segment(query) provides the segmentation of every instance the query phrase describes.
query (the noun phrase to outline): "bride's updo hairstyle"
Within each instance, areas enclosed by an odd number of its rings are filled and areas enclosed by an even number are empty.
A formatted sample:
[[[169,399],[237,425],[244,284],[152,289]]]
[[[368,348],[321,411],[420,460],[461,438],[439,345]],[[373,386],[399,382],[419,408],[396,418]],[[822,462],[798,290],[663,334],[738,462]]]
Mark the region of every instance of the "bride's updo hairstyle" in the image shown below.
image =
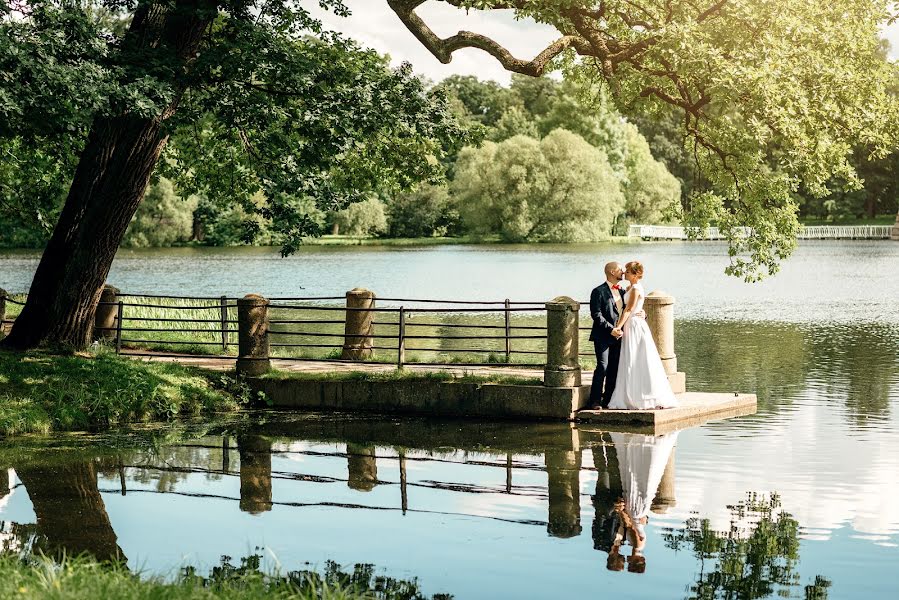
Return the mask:
[[[642,279],[644,270],[642,263],[638,261],[631,261],[626,264],[625,267],[626,272],[638,276],[638,278]]]

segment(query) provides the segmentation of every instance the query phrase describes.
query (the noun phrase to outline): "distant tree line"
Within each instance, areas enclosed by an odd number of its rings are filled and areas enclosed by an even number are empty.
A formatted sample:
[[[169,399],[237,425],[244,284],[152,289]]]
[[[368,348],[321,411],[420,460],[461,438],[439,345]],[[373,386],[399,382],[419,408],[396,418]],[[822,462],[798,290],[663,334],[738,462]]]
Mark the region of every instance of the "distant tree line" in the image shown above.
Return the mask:
[[[630,223],[654,224],[670,221],[683,197],[708,185],[683,139],[683,129],[674,110],[649,117],[636,115],[626,118],[608,103],[604,90],[568,81],[513,75],[510,87],[468,76],[452,76],[431,87],[431,94],[445,94],[457,119],[467,127],[474,144],[443,154],[445,177],[404,192],[380,191],[341,210],[323,211],[312,202],[300,209],[318,233],[391,238],[447,237],[488,237],[510,242],[591,242],[625,234]],[[213,202],[202,196],[181,194],[172,181],[159,175],[150,185],[123,240],[123,247],[163,247],[193,243],[214,246],[284,244],[283,236],[269,227],[267,221],[240,203]],[[855,167],[866,183],[859,191],[838,181],[830,181],[831,194],[823,199],[798,194],[802,217],[829,220],[896,214],[899,194],[899,154],[869,161],[860,147],[855,154]],[[7,215],[7,226],[0,230],[0,247],[40,247],[45,244],[63,199],[60,195],[59,205],[29,214],[20,212]],[[251,202],[261,207],[266,199],[259,194]],[[48,171],[46,181],[57,175]]]

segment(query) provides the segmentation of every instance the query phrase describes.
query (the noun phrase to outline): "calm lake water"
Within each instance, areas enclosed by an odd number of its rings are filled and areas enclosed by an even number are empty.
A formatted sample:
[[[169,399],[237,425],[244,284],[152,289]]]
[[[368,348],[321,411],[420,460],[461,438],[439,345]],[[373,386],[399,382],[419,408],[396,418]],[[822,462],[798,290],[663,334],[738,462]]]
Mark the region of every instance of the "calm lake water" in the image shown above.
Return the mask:
[[[0,442],[0,468],[8,469],[8,486],[0,473],[0,542],[10,551],[59,548],[125,557],[131,569],[170,575],[187,563],[208,571],[228,555],[232,564],[257,553],[267,566],[289,570],[372,564],[377,574],[417,582],[423,595],[443,593],[462,598],[620,597],[625,598],[895,598],[899,591],[899,349],[899,244],[883,242],[804,243],[778,276],[753,287],[723,276],[723,247],[716,244],[648,244],[593,246],[382,248],[311,248],[285,260],[270,250],[183,250],[121,253],[109,281],[128,292],[212,295],[257,292],[271,296],[338,295],[358,285],[392,297],[533,301],[565,294],[585,299],[605,260],[639,258],[647,265],[646,288],[666,290],[677,297],[676,350],[692,391],[756,391],[760,407],[756,415],[711,423],[663,438],[566,426],[263,413],[234,421],[167,428],[151,433]],[[613,502],[632,481],[652,488],[642,574],[638,561],[625,561],[622,571],[607,569],[615,520]],[[24,292],[37,261],[33,254],[0,254],[0,287]]]

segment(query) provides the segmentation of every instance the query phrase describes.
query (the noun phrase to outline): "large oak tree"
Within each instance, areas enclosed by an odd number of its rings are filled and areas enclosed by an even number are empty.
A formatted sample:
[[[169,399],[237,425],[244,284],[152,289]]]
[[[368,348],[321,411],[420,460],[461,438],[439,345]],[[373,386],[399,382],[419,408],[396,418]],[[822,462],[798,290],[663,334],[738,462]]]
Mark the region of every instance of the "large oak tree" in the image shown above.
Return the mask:
[[[860,183],[851,163],[853,149],[861,144],[873,158],[883,156],[896,147],[897,98],[888,92],[896,69],[882,58],[880,31],[895,3],[888,0],[536,0],[440,0],[464,10],[513,10],[516,17],[527,17],[556,28],[560,37],[545,48],[534,48],[534,59],[516,57],[494,39],[466,30],[441,39],[415,11],[426,0],[386,0],[408,29],[440,62],[449,63],[455,51],[474,47],[490,54],[508,70],[536,77],[561,66],[568,76],[605,89],[623,114],[668,115],[673,106],[680,114],[689,152],[698,164],[701,179],[710,184],[683,198],[684,224],[699,227],[713,223],[721,227],[731,243],[729,273],[752,281],[777,271],[779,262],[793,252],[798,226],[795,192],[801,184],[806,192],[824,197],[829,181],[840,180],[858,187]],[[752,235],[744,237],[742,226],[752,227]]]
[[[0,144],[6,173],[21,187],[11,188],[9,177],[0,182],[0,202],[29,204],[31,194],[55,187],[38,172],[41,162],[57,167],[48,175],[70,177],[66,199],[31,285],[26,305],[3,345],[19,348],[48,344],[81,348],[89,344],[95,307],[117,250],[154,172],[174,178],[180,190],[243,205],[247,212],[267,218],[287,240],[284,251],[291,252],[315,227],[308,207],[334,211],[363,198],[372,188],[400,188],[439,175],[441,154],[467,138],[440,97],[429,94],[407,66],[390,70],[385,58],[327,31],[302,7],[305,2],[237,0],[23,0],[0,2]],[[340,0],[318,0],[316,4],[340,13],[346,12]],[[37,182],[34,188],[14,175],[24,171]]]
[[[68,195],[32,283],[27,303],[5,345],[25,348],[48,342],[82,348],[89,340],[96,302],[120,242],[154,171],[174,177],[182,190],[240,203],[268,218],[288,236],[288,253],[312,227],[304,211],[310,201],[325,209],[341,208],[375,185],[400,187],[435,174],[441,150],[462,138],[441,102],[428,96],[407,70],[385,71],[383,59],[323,30],[302,6],[313,3],[342,14],[347,10],[339,0],[5,0],[0,1],[0,174],[31,172],[35,190],[52,185],[19,160],[57,165],[70,158]],[[387,2],[410,32],[442,62],[464,47],[485,50],[513,72],[535,76],[561,66],[568,76],[607,89],[622,112],[649,112],[674,106],[681,112],[693,155],[713,187],[686,198],[683,215],[687,224],[718,223],[730,236],[733,274],[752,279],[773,271],[792,249],[798,224],[791,192],[800,184],[823,195],[831,178],[854,182],[848,154],[859,145],[880,156],[894,146],[895,102],[886,92],[892,70],[878,55],[878,27],[888,17],[886,0],[537,0],[443,0],[462,9],[507,10],[556,27],[561,37],[531,59],[518,59],[489,37],[464,31],[442,39],[414,12],[425,0],[377,0]],[[250,200],[260,191],[268,202],[260,207]],[[740,224],[754,228],[748,239],[738,234]]]

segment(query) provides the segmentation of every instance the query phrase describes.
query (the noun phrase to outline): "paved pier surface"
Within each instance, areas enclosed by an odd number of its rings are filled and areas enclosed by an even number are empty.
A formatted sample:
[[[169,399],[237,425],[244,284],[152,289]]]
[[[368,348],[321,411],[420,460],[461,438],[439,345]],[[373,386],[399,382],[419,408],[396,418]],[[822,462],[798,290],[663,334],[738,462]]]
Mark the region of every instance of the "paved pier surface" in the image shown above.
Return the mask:
[[[622,425],[637,430],[650,429],[657,434],[698,425],[708,421],[752,414],[756,413],[757,399],[755,394],[687,392],[676,396],[681,405],[676,408],[649,410],[580,410],[577,416],[578,421],[584,423],[587,430],[594,426],[601,428],[608,426],[618,430]]]

